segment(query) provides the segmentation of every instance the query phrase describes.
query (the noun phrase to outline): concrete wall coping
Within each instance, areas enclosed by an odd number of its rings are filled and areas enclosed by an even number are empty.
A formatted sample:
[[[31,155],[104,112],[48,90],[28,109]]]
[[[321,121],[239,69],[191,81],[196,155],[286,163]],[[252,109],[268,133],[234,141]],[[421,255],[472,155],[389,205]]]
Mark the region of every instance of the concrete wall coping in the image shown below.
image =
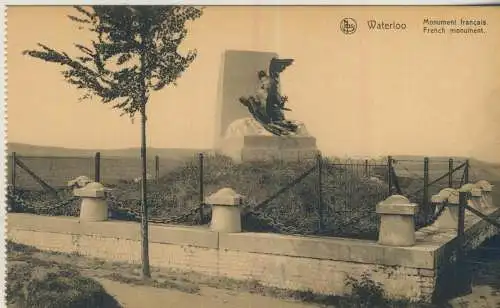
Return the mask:
[[[296,236],[266,233],[236,233],[222,234],[219,234],[219,248],[223,249],[265,254],[283,255],[295,257],[302,257],[318,259],[362,263],[432,269],[434,266],[434,252],[438,250],[440,246],[439,244],[422,241],[411,247],[393,247],[380,245],[376,241],[340,238],[331,238],[308,236]]]
[[[99,235],[104,237],[117,238],[140,241],[140,223],[132,222],[111,220],[99,222],[80,222],[77,217],[46,216],[14,213],[8,213],[7,218],[8,228],[15,228],[21,230],[71,234],[78,235]],[[217,249],[218,245],[218,233],[211,231],[205,227],[156,224],[149,224],[149,238],[151,242],[168,244],[192,246]]]
[[[456,233],[448,230],[440,230],[433,226],[423,228],[416,232],[416,245],[409,247],[395,247],[379,245],[376,241],[342,238],[311,236],[298,236],[267,233],[220,233],[212,231],[205,227],[197,227],[170,225],[150,224],[149,236],[151,242],[185,246],[219,249],[257,253],[340,261],[426,269],[435,269],[439,259],[445,249],[456,237]],[[14,213],[7,213],[8,228],[22,230],[80,235],[97,235],[110,238],[119,238],[140,241],[140,224],[135,222],[114,221],[94,222],[80,222],[76,217],[56,217]],[[466,216],[466,236],[472,236],[477,228],[484,221],[469,212]],[[489,216],[500,217],[500,209],[492,209],[484,213]]]

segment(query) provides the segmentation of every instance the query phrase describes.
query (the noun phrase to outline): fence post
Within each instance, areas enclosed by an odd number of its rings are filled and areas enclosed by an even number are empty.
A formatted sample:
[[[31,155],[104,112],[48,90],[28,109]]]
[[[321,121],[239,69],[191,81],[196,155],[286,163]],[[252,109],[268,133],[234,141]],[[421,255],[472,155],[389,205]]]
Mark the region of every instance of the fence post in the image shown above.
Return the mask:
[[[453,188],[453,160],[454,159],[450,158],[448,163],[449,167],[448,176],[448,186],[449,188]]]
[[[467,192],[461,191],[459,191],[459,203],[458,222],[457,235],[459,239],[459,241],[463,240],[464,231],[465,225],[465,207],[467,204]]]
[[[318,181],[317,186],[318,184],[318,216],[319,222],[318,226],[319,232],[323,231],[323,211],[322,190],[322,156],[320,152],[317,156],[317,163]]]
[[[368,167],[368,159],[365,159],[364,163],[364,167],[365,177],[368,177],[369,176]]]
[[[388,170],[387,169],[388,179],[388,184],[389,188],[388,195],[391,196],[392,194],[392,166],[392,156],[388,156],[388,160],[387,164]]]
[[[203,153],[199,153],[199,205],[200,223],[203,224],[204,222],[204,215],[203,211],[204,201],[204,158]]]
[[[16,152],[12,152],[11,161],[11,185],[14,192],[16,188],[16,169],[17,165],[16,156]]]
[[[423,191],[423,204],[424,211],[427,211],[428,209],[429,193],[429,159],[430,158],[426,157],[424,159],[424,181],[423,186],[424,184]]]
[[[464,191],[460,191],[459,194],[458,222],[457,231],[457,249],[455,269],[455,277],[458,283],[457,295],[459,295],[470,292],[470,288],[469,273],[466,260],[465,259],[465,243],[464,239],[465,225],[465,213],[467,202],[468,193]]]
[[[100,183],[101,176],[100,175],[100,152],[96,152],[95,154],[94,161],[95,172],[94,173],[94,181]]]
[[[469,159],[467,159],[465,163],[464,174],[464,184],[468,184],[469,182],[469,167],[470,167],[469,163]]]
[[[160,169],[159,164],[159,157],[157,154],[155,157],[155,178],[157,185],[159,182],[159,172],[160,174],[159,169]]]

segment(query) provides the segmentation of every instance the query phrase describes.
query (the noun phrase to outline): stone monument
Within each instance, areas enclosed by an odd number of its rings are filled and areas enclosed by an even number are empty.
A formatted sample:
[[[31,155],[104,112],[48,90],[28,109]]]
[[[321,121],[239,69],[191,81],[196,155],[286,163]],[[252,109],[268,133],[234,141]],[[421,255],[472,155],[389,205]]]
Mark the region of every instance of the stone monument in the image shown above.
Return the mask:
[[[286,106],[288,98],[282,95],[280,88],[280,74],[293,63],[294,59],[280,59],[276,53],[248,51],[239,51],[231,50],[224,53],[220,78],[219,95],[218,126],[216,130],[216,148],[219,153],[230,157],[237,162],[250,161],[277,160],[289,161],[314,158],[317,154],[316,139],[309,135],[303,123],[286,119],[283,111],[291,111]]]

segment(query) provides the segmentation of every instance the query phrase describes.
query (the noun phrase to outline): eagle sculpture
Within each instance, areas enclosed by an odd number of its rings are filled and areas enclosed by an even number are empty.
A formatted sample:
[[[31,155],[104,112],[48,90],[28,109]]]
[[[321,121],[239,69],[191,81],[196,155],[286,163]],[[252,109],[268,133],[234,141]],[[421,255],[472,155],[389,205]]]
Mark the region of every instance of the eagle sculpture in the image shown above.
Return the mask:
[[[240,97],[238,101],[247,107],[252,116],[268,131],[273,134],[278,136],[294,134],[299,126],[291,121],[286,120],[283,111],[291,111],[284,106],[288,100],[287,96],[282,96],[280,89],[280,82],[279,78],[281,73],[295,61],[292,59],[279,59],[275,57],[271,59],[267,73],[263,70],[256,73],[259,80],[259,85],[255,95],[247,97]]]

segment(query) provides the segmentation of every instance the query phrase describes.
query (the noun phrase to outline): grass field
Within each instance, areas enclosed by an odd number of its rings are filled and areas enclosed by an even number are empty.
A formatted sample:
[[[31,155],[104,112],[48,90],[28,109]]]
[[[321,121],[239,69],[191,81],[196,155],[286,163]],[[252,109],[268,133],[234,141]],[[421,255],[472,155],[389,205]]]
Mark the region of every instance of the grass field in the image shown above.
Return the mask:
[[[92,179],[95,177],[94,157],[51,157],[17,156],[26,166],[50,185],[55,188],[59,188],[67,186],[67,182],[79,176],[85,175]],[[125,157],[101,157],[101,183],[114,185],[124,180],[131,180],[141,176],[141,164],[139,158]],[[40,190],[43,188],[26,172],[17,166],[16,171],[16,186],[32,190]],[[171,159],[167,158],[160,158],[159,163],[160,177],[182,164],[182,160]],[[148,174],[155,175],[155,162],[154,158],[148,158]],[[8,173],[9,183],[11,183],[11,157],[9,157],[9,164]]]
[[[94,178],[95,174],[95,164],[94,157],[97,150],[88,150],[70,149],[55,147],[36,146],[23,144],[8,143],[8,169],[7,176],[11,184],[12,164],[11,154],[15,152],[17,158],[23,162],[28,168],[50,185],[57,188],[65,187],[68,181],[82,175]],[[138,149],[122,149],[120,150],[109,150],[99,151],[101,155],[100,169],[101,181],[106,184],[116,184],[121,180],[129,180],[139,177],[142,172]],[[155,156],[160,156],[159,167],[160,175],[164,175],[184,162],[202,152],[210,152],[205,150],[189,149],[160,149],[150,148],[148,152],[148,174],[155,175]],[[43,188],[26,172],[17,166],[16,171],[16,185],[25,189],[38,190]]]

